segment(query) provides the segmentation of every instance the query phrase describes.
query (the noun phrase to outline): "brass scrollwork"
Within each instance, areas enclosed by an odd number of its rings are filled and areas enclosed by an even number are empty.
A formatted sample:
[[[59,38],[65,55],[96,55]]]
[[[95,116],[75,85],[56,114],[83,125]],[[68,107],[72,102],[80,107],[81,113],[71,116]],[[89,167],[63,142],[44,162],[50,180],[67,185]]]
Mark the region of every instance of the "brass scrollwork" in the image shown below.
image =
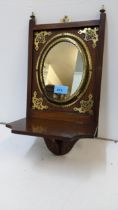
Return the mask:
[[[96,43],[98,40],[98,34],[97,33],[99,29],[96,27],[95,28],[91,29],[93,28],[84,28],[83,30],[79,30],[78,33],[81,34],[85,34],[84,40],[87,41],[93,40],[91,41],[93,42],[92,47],[95,48],[97,46]]]
[[[43,105],[43,98],[40,97],[40,98],[37,97],[37,93],[38,92],[34,91],[32,99],[32,105],[33,103],[32,108],[32,109],[43,110],[47,110],[48,108],[48,106],[47,105]]]
[[[84,101],[86,100],[81,100],[80,103],[81,106],[78,108],[79,107],[74,107],[74,111],[81,113],[87,113],[88,111],[89,114],[93,114],[93,109],[92,111],[93,105],[94,103],[92,94],[89,94],[88,99],[89,100]]]
[[[44,44],[46,41],[46,36],[53,34],[51,32],[43,31],[41,32],[35,32],[35,37],[34,41],[35,49],[37,52],[39,49],[39,43],[40,43]]]

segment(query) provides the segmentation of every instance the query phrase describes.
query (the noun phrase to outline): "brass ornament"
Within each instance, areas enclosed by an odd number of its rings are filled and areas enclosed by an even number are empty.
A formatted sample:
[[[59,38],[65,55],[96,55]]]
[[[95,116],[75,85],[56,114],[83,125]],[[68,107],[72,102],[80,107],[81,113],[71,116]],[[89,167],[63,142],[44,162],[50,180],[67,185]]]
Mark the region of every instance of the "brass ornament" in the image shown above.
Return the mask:
[[[94,103],[92,94],[89,94],[88,99],[89,100],[84,101],[86,100],[81,100],[80,103],[81,106],[78,108],[79,107],[74,107],[74,109],[73,110],[80,113],[88,113],[92,115],[93,113],[93,109],[92,111],[93,105]]]
[[[47,105],[43,105],[43,98],[40,97],[40,98],[37,97],[37,93],[38,92],[34,91],[32,99],[32,105],[33,103],[32,109],[43,110],[47,110],[48,108],[48,106]]]
[[[37,51],[39,50],[39,43],[40,43],[44,44],[46,41],[46,36],[48,36],[52,34],[51,32],[43,31],[41,32],[35,32],[34,36],[35,35],[34,43],[36,52]]]
[[[71,22],[71,18],[68,16],[64,16],[64,18],[60,19],[60,23],[64,23]]]
[[[99,29],[95,27],[96,28],[91,29],[93,28],[84,28],[83,30],[79,30],[78,33],[81,34],[85,34],[84,40],[87,41],[92,41],[93,42],[92,47],[94,48],[98,45],[96,43],[98,40],[98,34],[97,33]]]

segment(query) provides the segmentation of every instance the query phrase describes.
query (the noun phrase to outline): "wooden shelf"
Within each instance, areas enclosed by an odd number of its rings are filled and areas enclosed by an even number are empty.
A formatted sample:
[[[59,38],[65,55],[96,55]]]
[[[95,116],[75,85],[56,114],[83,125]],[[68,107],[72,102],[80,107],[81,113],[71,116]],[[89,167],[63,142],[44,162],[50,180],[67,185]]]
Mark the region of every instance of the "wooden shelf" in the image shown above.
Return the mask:
[[[28,118],[24,118],[17,121],[10,123],[6,125],[9,128],[11,128],[12,132],[13,133],[25,135],[36,136],[43,137],[46,144],[49,150],[56,155],[64,155],[69,152],[77,141],[81,138],[85,138],[94,137],[95,127],[95,125],[91,124],[87,125],[83,124],[69,122],[65,122],[61,120],[52,120],[44,119]]]
[[[45,138],[55,138],[59,140],[66,140],[64,141],[71,140],[75,140],[75,139],[87,137],[87,138],[92,137],[94,136],[95,128],[96,127],[92,125],[94,124],[85,125],[77,123],[67,122],[66,122],[59,120],[55,121],[57,120],[40,119],[32,118],[26,119],[28,118],[24,118],[17,121],[15,121],[6,125],[7,127],[12,129],[12,133],[27,135],[44,137]]]

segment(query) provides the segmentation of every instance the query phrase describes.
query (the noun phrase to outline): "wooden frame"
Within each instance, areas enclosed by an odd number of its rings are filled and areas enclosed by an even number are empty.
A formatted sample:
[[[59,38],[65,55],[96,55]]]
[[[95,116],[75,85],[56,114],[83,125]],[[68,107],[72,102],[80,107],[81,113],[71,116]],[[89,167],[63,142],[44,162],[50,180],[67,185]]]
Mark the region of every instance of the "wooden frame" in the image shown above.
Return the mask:
[[[100,12],[100,20],[85,21],[77,22],[65,23],[51,24],[35,25],[35,17],[33,14],[29,22],[29,38],[28,68],[28,72],[27,95],[27,111],[26,118],[10,123],[5,126],[11,128],[13,133],[26,135],[39,136],[43,137],[48,148],[52,152],[57,155],[63,155],[69,152],[78,139],[83,138],[92,138],[97,135],[97,131],[99,112],[100,92],[102,71],[103,55],[104,44],[105,22],[106,14],[103,8]],[[76,30],[81,29],[90,28],[92,29],[97,27],[99,29],[98,34],[99,42],[98,40],[96,48],[91,47],[92,41],[88,42],[88,41],[84,39],[84,35],[82,33],[80,36],[86,44],[91,54],[92,58],[93,70],[92,77],[86,91],[84,93],[80,99],[76,100],[76,102],[70,106],[66,106],[62,108],[62,106],[55,106],[48,101],[44,95],[39,90],[39,97],[43,98],[41,104],[45,109],[40,110],[32,108],[33,95],[33,91],[37,88],[36,83],[35,72],[36,60],[38,53],[34,49],[34,33],[38,31],[50,30],[58,32],[59,31],[72,31],[76,34]],[[78,110],[77,106],[82,104],[82,103],[91,105],[88,103],[91,102],[93,106],[91,112],[88,108],[86,112],[74,112]],[[50,108],[46,110],[46,107]],[[90,98],[93,97],[93,99]]]

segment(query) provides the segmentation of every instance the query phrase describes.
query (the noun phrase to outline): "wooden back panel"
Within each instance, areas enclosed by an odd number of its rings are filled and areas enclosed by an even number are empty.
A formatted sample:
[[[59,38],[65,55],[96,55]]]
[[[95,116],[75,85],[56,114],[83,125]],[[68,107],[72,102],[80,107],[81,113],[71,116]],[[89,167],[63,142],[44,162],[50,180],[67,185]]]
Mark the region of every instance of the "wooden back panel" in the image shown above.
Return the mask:
[[[84,21],[79,22],[63,23],[51,24],[35,25],[35,17],[32,15],[29,24],[29,43],[28,64],[28,68],[27,103],[27,118],[33,118],[58,120],[62,120],[70,122],[75,122],[79,124],[88,125],[93,124],[97,128],[99,112],[100,92],[101,83],[102,69],[103,55],[104,43],[105,21],[106,14],[104,10],[100,10],[100,20]],[[86,34],[82,33],[78,35],[86,44],[90,52],[92,60],[92,73],[89,84],[86,90],[82,96],[76,100],[76,102],[68,106],[56,106],[49,102],[43,93],[39,89],[37,84],[36,71],[36,62],[41,50],[44,45],[40,44],[40,49],[36,52],[34,43],[35,41],[35,33],[43,31],[51,31],[53,34],[61,32],[69,32],[75,34],[80,30],[84,30],[85,28],[89,28],[93,30],[96,28],[98,29],[97,33],[98,37],[98,41],[94,43],[95,38],[96,40],[96,36],[95,32],[88,40],[85,39],[85,35]],[[86,107],[84,110],[84,103]],[[47,40],[49,39],[47,36]],[[35,100],[35,105],[34,103]]]

